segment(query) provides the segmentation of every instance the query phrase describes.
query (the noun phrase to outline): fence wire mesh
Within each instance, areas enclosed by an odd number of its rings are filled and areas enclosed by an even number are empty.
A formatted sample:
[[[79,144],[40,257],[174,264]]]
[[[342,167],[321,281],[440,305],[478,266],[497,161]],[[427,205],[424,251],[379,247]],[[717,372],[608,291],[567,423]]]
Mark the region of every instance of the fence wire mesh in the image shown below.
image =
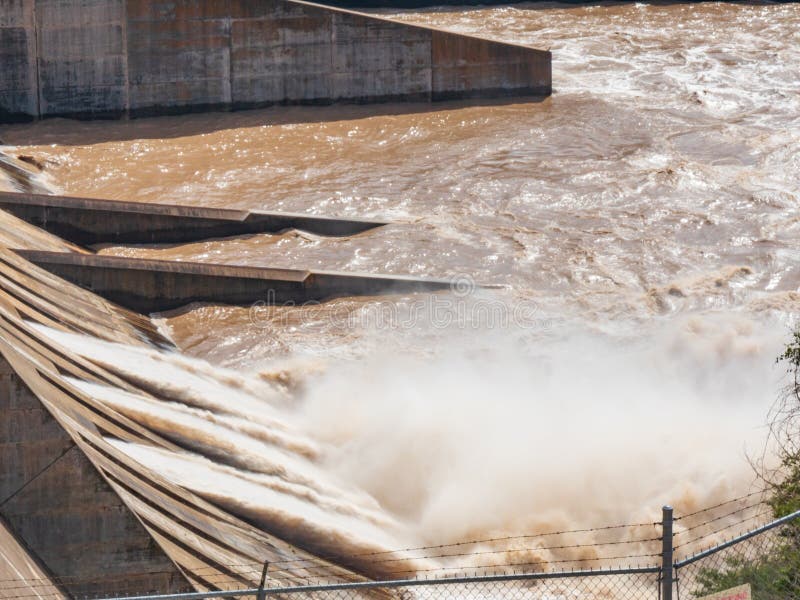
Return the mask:
[[[795,518],[778,526],[742,539],[738,538],[710,549],[676,564],[677,596],[680,600],[693,600],[746,584],[750,584],[753,600],[800,600],[800,518]]]
[[[466,577],[426,580],[422,579],[381,582],[349,583],[311,582],[307,585],[299,585],[278,579],[268,579],[261,590],[246,586],[230,586],[224,591],[202,592],[190,594],[159,595],[155,592],[133,593],[127,586],[113,587],[118,593],[102,597],[157,600],[193,600],[221,598],[247,598],[262,600],[273,598],[327,600],[363,600],[377,598],[404,600],[452,600],[456,599],[475,600],[509,599],[530,600],[657,600],[659,596],[659,568],[654,566],[625,569],[537,573],[531,574]],[[0,596],[20,600],[64,600],[65,596],[20,588],[19,594]]]
[[[658,599],[658,568],[643,568],[639,569],[587,572],[546,573],[548,574],[454,579],[434,581],[395,582],[387,586],[352,587],[343,589],[286,588],[282,590],[272,589],[266,590],[266,597],[279,597],[286,596],[327,600],[351,600],[377,597],[404,600],[497,599],[563,600],[572,599],[599,600],[611,600]]]
[[[404,600],[496,599],[567,600],[695,600],[748,583],[753,593],[749,600],[800,600],[800,511],[773,521],[770,505],[750,495],[672,519],[672,510],[665,506],[663,521],[501,538],[441,546],[413,548],[361,556],[380,564],[393,564],[395,555],[455,560],[449,567],[417,572],[387,580],[358,582],[321,575],[322,565],[309,558],[287,560],[267,565],[256,563],[183,568],[183,572],[192,588],[206,591],[178,594],[165,594],[166,589],[142,591],[141,582],[116,580],[110,575],[94,581],[105,593],[91,593],[91,597],[145,600],[199,600],[217,598],[296,598],[321,600],[382,598]],[[88,596],[75,593],[77,583],[85,587],[89,582],[67,577],[0,581],[0,600],[64,600]],[[484,563],[499,552],[505,561],[488,567]],[[470,572],[456,564],[469,557],[473,562]],[[665,585],[672,562],[674,586]],[[673,535],[662,540],[661,530],[667,532],[674,525]],[[535,549],[538,554],[520,554],[523,542],[527,553]],[[262,589],[257,585],[264,576]]]

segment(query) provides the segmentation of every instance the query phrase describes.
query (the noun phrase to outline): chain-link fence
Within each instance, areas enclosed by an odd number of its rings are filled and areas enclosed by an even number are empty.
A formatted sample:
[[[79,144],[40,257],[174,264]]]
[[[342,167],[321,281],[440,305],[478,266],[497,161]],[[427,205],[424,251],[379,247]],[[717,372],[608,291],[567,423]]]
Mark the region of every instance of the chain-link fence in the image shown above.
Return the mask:
[[[434,600],[469,599],[592,600],[692,600],[709,597],[742,600],[800,600],[800,510],[777,520],[760,492],[673,518],[671,507],[665,507],[660,522],[543,533],[375,553],[360,557],[372,560],[372,566],[394,564],[396,553],[416,559],[439,560],[439,567],[410,573],[413,578],[385,578],[379,581],[344,579],[324,575],[314,558],[293,559],[271,564],[181,566],[181,570],[199,591],[187,594],[147,594],[108,577],[105,598],[136,600],[199,600],[215,598],[277,598],[335,600],[378,598]],[[21,600],[63,600],[71,597],[69,578],[49,578],[45,580],[0,582],[0,597]],[[454,559],[472,562],[471,569],[455,565]],[[625,566],[624,560],[642,561],[643,565]],[[496,561],[491,567],[484,563]]]
[[[322,586],[315,588],[272,588],[265,591],[264,596],[315,598],[322,600],[346,600],[376,597],[393,598],[405,600],[498,599],[565,600],[569,599],[604,600],[613,598],[621,600],[658,599],[658,568],[652,567],[585,572],[581,571],[525,575],[467,578],[453,578],[435,581],[416,580],[405,582],[395,582],[389,585],[373,584],[358,584],[340,587]]]
[[[794,513],[786,518],[774,521],[745,534],[677,562],[675,568],[677,597],[681,600],[696,599],[749,584],[752,598],[756,600],[800,600],[800,513]]]
[[[432,580],[416,579],[379,582],[343,583],[295,586],[274,586],[276,582],[268,580],[264,588],[259,588],[157,596],[150,595],[129,597],[125,600],[201,600],[219,598],[252,598],[263,600],[271,598],[329,600],[358,600],[374,598],[405,600],[501,599],[540,600],[611,600],[655,600],[659,598],[659,567],[640,567],[636,568],[593,571],[579,571],[510,575],[447,578]]]

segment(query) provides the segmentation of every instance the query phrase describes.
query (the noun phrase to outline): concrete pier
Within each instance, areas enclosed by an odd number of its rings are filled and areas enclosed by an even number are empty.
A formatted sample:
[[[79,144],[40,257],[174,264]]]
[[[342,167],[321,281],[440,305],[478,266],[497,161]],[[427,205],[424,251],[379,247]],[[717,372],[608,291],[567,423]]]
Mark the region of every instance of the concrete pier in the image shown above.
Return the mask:
[[[213,109],[248,108],[280,104],[315,104],[341,102],[427,101],[458,98],[548,95],[551,91],[551,52],[391,21],[347,10],[294,0],[26,0],[0,0],[0,122],[48,116],[111,117],[176,113]]]
[[[287,229],[297,229],[324,236],[351,236],[386,224],[378,221],[328,218],[309,215],[248,210],[215,209],[175,205],[104,200],[59,196],[0,192],[0,208],[29,223],[74,243],[84,245],[100,243],[132,244],[155,243],[182,243],[217,237],[226,237],[260,233],[274,233]]]
[[[319,301],[339,297],[450,290],[451,282],[444,280],[334,272],[245,267],[209,264],[139,259],[109,256],[41,251],[17,250],[19,256],[59,277],[78,285],[124,307],[145,314],[178,308],[193,302],[206,302],[235,305],[250,305],[260,301],[277,304]]]

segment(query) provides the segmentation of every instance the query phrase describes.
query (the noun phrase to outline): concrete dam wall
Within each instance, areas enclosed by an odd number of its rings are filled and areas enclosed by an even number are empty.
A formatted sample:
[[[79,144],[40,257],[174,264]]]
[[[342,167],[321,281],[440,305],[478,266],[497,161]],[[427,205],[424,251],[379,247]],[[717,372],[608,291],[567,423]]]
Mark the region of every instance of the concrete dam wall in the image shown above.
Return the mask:
[[[30,562],[40,564],[62,589],[75,597],[104,593],[112,580],[122,588],[124,584],[139,590],[191,591],[191,587],[145,529],[98,473],[62,427],[0,354],[0,456],[4,469],[0,476],[0,526],[6,523],[6,533],[17,536]]]
[[[122,596],[183,591],[234,591],[257,587],[266,561],[272,585],[300,586],[312,576],[344,585],[394,577],[418,568],[411,554],[385,561],[364,562],[348,543],[351,526],[368,528],[372,504],[362,514],[357,497],[320,478],[313,446],[303,440],[288,421],[270,416],[258,426],[259,437],[248,436],[243,417],[273,412],[291,396],[289,390],[260,378],[243,385],[182,355],[151,318],[108,300],[118,293],[128,306],[135,297],[185,304],[197,293],[212,301],[286,300],[285,293],[298,302],[320,297],[448,289],[451,282],[406,277],[227,266],[102,256],[57,237],[45,229],[64,231],[80,241],[94,222],[100,235],[130,235],[129,221],[147,230],[139,234],[177,235],[194,228],[245,234],[251,225],[268,232],[283,226],[306,226],[327,234],[366,233],[383,223],[286,215],[278,222],[278,214],[20,194],[0,194],[0,321],[0,481],[0,558],[14,586],[0,586],[0,600],[46,591],[52,600],[90,595]],[[199,490],[129,452],[133,448],[213,464],[198,454],[207,442],[196,445],[179,432],[212,427],[216,419],[235,419],[235,429],[222,428],[220,441],[235,437],[214,477],[231,477],[241,449],[264,445],[264,458],[241,471],[241,481],[260,481],[255,502],[230,478]],[[130,412],[128,401],[169,408],[181,399],[194,403],[177,422],[161,413]],[[220,410],[219,416],[199,407],[215,404]],[[278,452],[277,468],[263,464]],[[58,276],[73,273],[74,282]],[[313,516],[321,510],[320,526]]]
[[[125,453],[122,444],[164,453],[182,453],[183,442],[154,422],[143,424],[105,397],[107,391],[166,404],[177,399],[178,388],[164,387],[131,375],[126,366],[104,365],[71,346],[78,340],[125,349],[152,365],[171,363],[167,379],[195,385],[211,376],[186,370],[175,348],[148,317],[126,310],[27,261],[9,247],[82,253],[56,237],[0,210],[0,423],[0,460],[5,467],[0,478],[0,558],[6,557],[14,584],[12,598],[49,590],[47,598],[124,595],[192,589],[199,591],[232,591],[257,587],[265,561],[270,565],[269,579],[282,585],[303,585],[312,575],[345,584],[369,580],[352,565],[342,566],[329,561],[306,537],[299,546],[284,539],[299,525],[294,519],[283,529],[278,520],[268,522],[210,496],[204,497]],[[225,409],[236,412],[238,401],[229,401]],[[260,411],[270,407],[258,397]],[[371,576],[385,576],[380,569]],[[1,599],[7,590],[0,586]]]
[[[0,121],[51,116],[106,117],[174,113],[208,109],[252,108],[277,104],[319,104],[341,102],[424,101],[480,97],[546,95],[551,92],[551,52],[400,23],[337,8],[290,0],[0,0]]]

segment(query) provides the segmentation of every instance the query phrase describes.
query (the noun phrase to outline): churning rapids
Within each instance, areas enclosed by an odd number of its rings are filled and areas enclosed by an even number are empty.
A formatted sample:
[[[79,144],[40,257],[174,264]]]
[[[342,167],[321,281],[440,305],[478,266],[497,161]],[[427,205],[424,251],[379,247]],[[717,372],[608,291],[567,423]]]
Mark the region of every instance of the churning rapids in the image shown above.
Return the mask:
[[[800,4],[706,3],[568,6],[527,4],[492,8],[436,9],[388,16],[554,50],[554,95],[542,102],[294,108],[116,122],[49,121],[0,129],[6,154],[32,156],[58,191],[76,195],[390,219],[396,224],[349,239],[325,239],[296,231],[167,247],[100,248],[106,253],[214,262],[453,277],[469,292],[471,281],[502,284],[501,291],[436,298],[344,299],[313,307],[241,308],[201,306],[157,317],[186,356],[152,356],[86,339],[65,339],[70,348],[163,386],[178,387],[175,402],[160,405],[109,390],[91,390],[110,405],[178,441],[185,454],[130,447],[130,456],[181,484],[301,545],[331,556],[627,522],[652,522],[665,501],[685,512],[749,492],[755,481],[750,463],[765,450],[767,412],[780,387],[782,373],[773,363],[800,307]],[[478,556],[481,547],[466,546],[452,564],[467,566],[510,560],[508,555]],[[521,553],[529,562],[592,557],[528,549]],[[423,560],[404,569],[438,568]]]

